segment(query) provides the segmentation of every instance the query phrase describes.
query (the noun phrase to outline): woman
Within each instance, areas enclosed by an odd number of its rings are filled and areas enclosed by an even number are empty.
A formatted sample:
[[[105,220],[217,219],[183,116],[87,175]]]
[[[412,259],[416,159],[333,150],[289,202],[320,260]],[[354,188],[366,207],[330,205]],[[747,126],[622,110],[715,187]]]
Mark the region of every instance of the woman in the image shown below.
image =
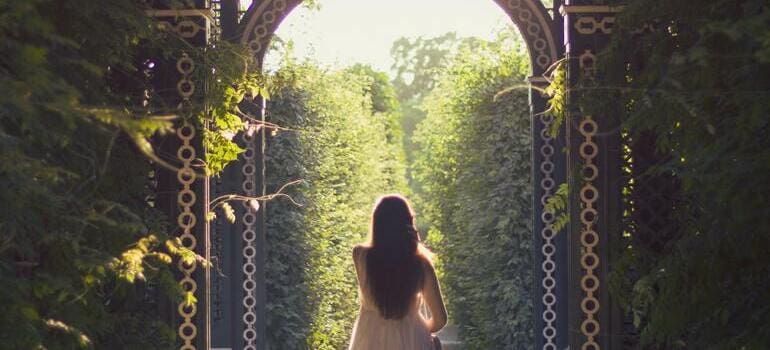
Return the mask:
[[[438,331],[447,323],[447,315],[434,269],[429,259],[430,252],[422,246],[414,224],[414,215],[406,199],[399,195],[385,195],[378,200],[373,211],[369,245],[357,245],[353,250],[353,257],[357,274],[361,307],[359,316],[355,324],[349,350],[430,350],[435,349],[430,334]],[[428,319],[421,316],[418,310],[421,302],[425,303],[432,316]]]

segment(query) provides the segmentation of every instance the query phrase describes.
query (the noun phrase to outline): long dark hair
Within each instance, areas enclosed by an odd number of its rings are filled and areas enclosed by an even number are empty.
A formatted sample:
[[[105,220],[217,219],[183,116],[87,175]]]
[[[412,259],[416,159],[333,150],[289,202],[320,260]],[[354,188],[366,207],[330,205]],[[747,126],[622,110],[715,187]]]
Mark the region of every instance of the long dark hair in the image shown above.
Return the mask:
[[[407,315],[415,296],[421,288],[424,278],[423,263],[428,261],[428,257],[422,253],[419,235],[415,228],[413,212],[406,199],[400,195],[387,195],[382,197],[377,201],[372,216],[370,243],[371,248],[366,254],[366,266],[368,285],[375,303],[382,316],[387,319],[400,319]]]

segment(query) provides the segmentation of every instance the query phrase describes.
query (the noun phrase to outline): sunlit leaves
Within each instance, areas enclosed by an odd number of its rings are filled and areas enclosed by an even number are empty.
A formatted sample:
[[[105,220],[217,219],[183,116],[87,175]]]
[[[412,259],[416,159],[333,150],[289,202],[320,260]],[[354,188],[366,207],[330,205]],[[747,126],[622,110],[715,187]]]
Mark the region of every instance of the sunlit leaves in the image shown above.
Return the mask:
[[[229,203],[225,202],[221,206],[226,218],[228,222],[233,223],[236,221],[236,217],[234,209],[232,207]]]
[[[161,154],[149,139],[167,134],[182,116],[175,103],[166,100],[149,83],[158,73],[141,64],[149,55],[173,59],[183,48],[201,64],[224,61],[202,59],[208,52],[192,50],[177,38],[158,33],[151,17],[146,15],[144,5],[130,1],[99,3],[34,0],[3,3],[0,13],[0,48],[5,54],[0,75],[0,183],[0,198],[5,205],[0,212],[0,266],[0,298],[5,302],[0,321],[0,344],[8,349],[57,348],[172,348],[175,335],[168,325],[157,318],[157,306],[150,300],[167,297],[180,300],[183,296],[171,271],[175,258],[204,263],[200,257],[170,241],[164,244],[175,227],[145,201],[153,187],[148,176],[164,165],[167,154]],[[244,72],[244,64],[222,68],[221,84],[239,87],[242,77],[223,73]],[[202,76],[208,69],[196,69],[195,82],[210,81]],[[204,105],[193,103],[193,116],[203,112]],[[219,128],[238,129],[231,118]],[[227,57],[227,49],[209,51]],[[231,149],[222,154],[225,159],[238,151]],[[206,105],[214,110],[221,100]]]
[[[198,119],[201,124],[207,124],[208,128],[203,132],[203,143],[207,151],[206,158],[206,170],[209,175],[217,175],[244,150],[236,144],[234,137],[246,129],[248,119],[259,119],[259,115],[250,115],[248,111],[258,110],[255,100],[258,96],[268,99],[269,93],[265,79],[258,73],[251,54],[243,47],[219,41],[216,46],[208,49],[206,53],[206,60],[211,67],[212,75],[206,78],[209,82],[205,96],[207,105],[198,115]]]
[[[189,292],[185,292],[184,295],[183,301],[185,306],[189,307],[197,303],[197,299],[194,294],[195,293]]]
[[[569,198],[569,189],[567,183],[562,183],[557,187],[557,191],[547,199],[545,206],[543,207],[543,211],[553,214],[554,220],[552,224],[553,233],[559,233],[569,224],[570,218],[569,213],[567,210],[567,205]]]
[[[557,63],[551,74],[550,81],[544,92],[548,97],[548,109],[544,112],[554,118],[548,128],[548,134],[553,138],[558,137],[559,129],[563,126],[566,115],[566,90],[567,86],[566,75],[566,62],[562,61]]]

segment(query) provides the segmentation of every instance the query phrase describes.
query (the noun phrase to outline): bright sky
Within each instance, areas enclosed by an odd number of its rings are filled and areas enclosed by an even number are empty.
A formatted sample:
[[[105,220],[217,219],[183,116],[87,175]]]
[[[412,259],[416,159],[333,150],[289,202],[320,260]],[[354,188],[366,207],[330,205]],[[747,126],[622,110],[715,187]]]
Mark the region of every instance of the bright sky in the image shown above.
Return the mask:
[[[460,36],[473,36],[492,39],[495,31],[510,23],[510,19],[493,0],[320,0],[321,10],[309,10],[303,7],[298,7],[283,21],[276,34],[284,40],[294,40],[296,57],[311,57],[322,64],[337,67],[359,62],[370,64],[381,71],[389,71],[392,63],[389,51],[393,42],[400,37],[437,36],[454,30]],[[268,57],[266,64],[267,69],[274,67],[280,57]]]

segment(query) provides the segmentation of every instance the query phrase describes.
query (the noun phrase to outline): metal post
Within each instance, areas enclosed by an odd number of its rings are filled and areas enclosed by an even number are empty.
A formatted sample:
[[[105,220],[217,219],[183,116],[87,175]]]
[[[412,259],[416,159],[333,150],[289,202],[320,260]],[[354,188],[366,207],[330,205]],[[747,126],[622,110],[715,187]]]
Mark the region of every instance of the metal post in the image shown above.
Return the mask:
[[[618,348],[621,331],[616,310],[608,291],[608,276],[611,264],[610,257],[610,246],[622,236],[621,215],[622,205],[621,196],[622,184],[620,171],[622,150],[618,113],[592,112],[591,104],[612,105],[611,93],[603,95],[607,100],[588,100],[597,97],[588,93],[590,87],[601,86],[602,74],[597,67],[600,54],[609,41],[616,15],[622,8],[603,5],[595,5],[589,0],[571,0],[561,7],[560,11],[564,18],[566,53],[568,61],[568,116],[567,135],[569,150],[567,170],[570,188],[570,211],[572,219],[569,235],[569,313],[569,348],[593,350]]]

